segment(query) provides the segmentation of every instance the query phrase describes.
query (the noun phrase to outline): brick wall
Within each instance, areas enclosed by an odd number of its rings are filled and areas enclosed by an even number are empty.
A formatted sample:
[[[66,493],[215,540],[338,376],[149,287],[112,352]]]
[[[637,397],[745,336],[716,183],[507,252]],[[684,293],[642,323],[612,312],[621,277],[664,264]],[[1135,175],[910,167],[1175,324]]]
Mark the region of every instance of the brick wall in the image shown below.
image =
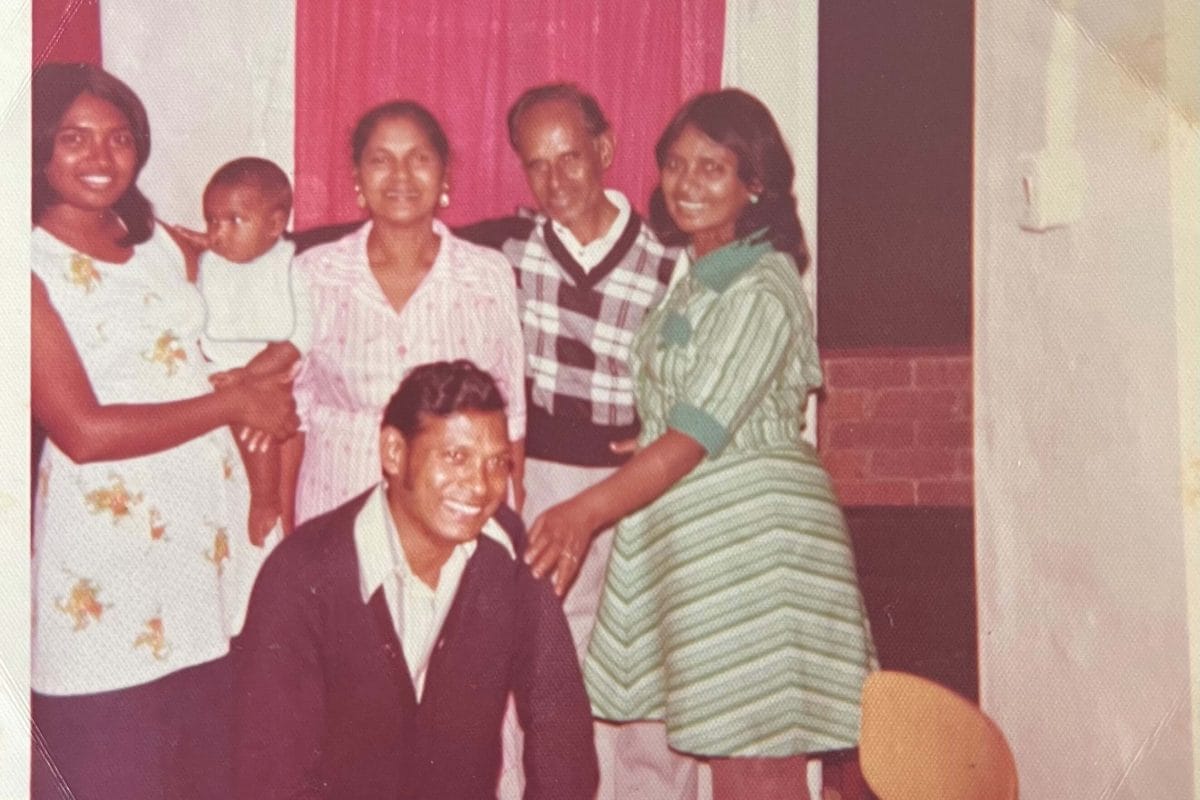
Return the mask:
[[[967,350],[927,349],[827,351],[824,355],[825,389],[818,405],[818,444],[842,505],[973,506],[971,360]]]

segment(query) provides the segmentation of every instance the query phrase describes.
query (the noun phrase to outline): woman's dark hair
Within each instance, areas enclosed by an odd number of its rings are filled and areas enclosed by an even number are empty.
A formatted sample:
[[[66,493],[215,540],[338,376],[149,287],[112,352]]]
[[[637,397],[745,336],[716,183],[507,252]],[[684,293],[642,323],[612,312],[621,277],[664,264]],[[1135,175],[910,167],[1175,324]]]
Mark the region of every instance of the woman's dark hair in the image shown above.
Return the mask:
[[[774,249],[791,255],[802,273],[807,265],[808,255],[792,189],[794,166],[775,121],[767,108],[755,97],[739,89],[725,89],[696,95],[681,108],[667,126],[656,145],[655,154],[659,169],[664,168],[670,147],[689,125],[736,154],[738,177],[744,185],[760,187],[757,203],[747,204],[735,226],[735,236],[741,238],[763,228]],[[685,244],[688,238],[675,224],[667,212],[660,184],[653,193],[649,206],[650,221],[665,244]]]
[[[610,129],[610,125],[595,97],[584,91],[574,84],[561,82],[535,86],[524,91],[511,106],[507,114],[507,128],[510,143],[514,151],[520,150],[517,137],[520,120],[525,112],[538,105],[549,102],[562,102],[577,107],[581,113],[585,128],[591,137],[597,137]]]
[[[450,362],[433,362],[416,367],[405,377],[387,405],[383,415],[383,425],[397,428],[406,440],[411,440],[420,430],[424,416],[447,417],[460,412],[473,411],[492,412],[505,410],[505,401],[492,377],[469,360],[461,359]]]
[[[129,124],[136,154],[134,181],[112,207],[128,231],[118,244],[129,246],[149,240],[154,228],[153,210],[150,203],[136,186],[136,179],[149,156],[151,147],[150,128],[145,108],[133,90],[117,78],[94,65],[79,63],[46,63],[35,69],[31,81],[31,139],[32,149],[31,202],[32,223],[36,224],[47,209],[61,201],[45,177],[45,170],[53,157],[56,134],[64,114],[79,96],[86,93],[111,103],[123,114]]]
[[[448,139],[443,128],[431,112],[418,102],[410,100],[395,100],[374,107],[366,112],[357,122],[351,136],[351,154],[353,164],[358,165],[368,141],[379,123],[389,119],[402,118],[409,119],[420,128],[440,158],[444,167],[450,164],[450,149]]]

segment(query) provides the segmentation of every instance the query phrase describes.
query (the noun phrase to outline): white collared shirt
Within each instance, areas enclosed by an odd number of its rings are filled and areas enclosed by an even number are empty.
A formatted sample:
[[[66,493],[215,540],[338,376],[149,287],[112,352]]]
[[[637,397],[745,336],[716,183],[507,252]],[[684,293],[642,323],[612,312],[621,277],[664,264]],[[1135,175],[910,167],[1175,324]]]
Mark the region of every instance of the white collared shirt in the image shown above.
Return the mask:
[[[610,252],[627,225],[631,215],[631,206],[628,200],[621,192],[607,188],[604,192],[607,199],[617,207],[618,211],[617,217],[604,234],[587,244],[581,244],[567,227],[555,221],[551,221],[553,230],[572,256],[585,271],[589,271],[599,264]]]
[[[389,611],[409,669],[417,700],[421,699],[426,675],[436,640],[457,592],[466,565],[476,548],[477,542],[473,540],[457,545],[441,568],[436,589],[430,587],[414,574],[404,553],[381,483],[372,493],[360,510],[355,521],[354,536],[359,568],[361,598],[365,604],[382,585]],[[515,553],[507,534],[493,518],[483,525],[482,534],[502,545],[514,560]]]

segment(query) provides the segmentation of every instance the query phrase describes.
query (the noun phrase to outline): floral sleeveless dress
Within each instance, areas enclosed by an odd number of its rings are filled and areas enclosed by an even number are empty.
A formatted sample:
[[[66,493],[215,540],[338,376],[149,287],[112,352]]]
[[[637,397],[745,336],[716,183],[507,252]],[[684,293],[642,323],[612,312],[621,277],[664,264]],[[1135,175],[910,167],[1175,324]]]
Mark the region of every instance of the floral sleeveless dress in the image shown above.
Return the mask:
[[[266,553],[250,544],[246,532],[249,495],[247,479],[232,434],[222,427],[167,450],[137,458],[78,465],[47,439],[36,476],[32,565],[33,627],[31,686],[35,692],[51,695],[83,694],[125,688],[222,656],[241,623],[253,578]],[[189,398],[211,391],[197,339],[205,316],[200,293],[187,281],[181,253],[161,227],[123,264],[106,263],[78,253],[38,227],[32,231],[31,264],[71,337],[97,398],[103,404],[168,402]]]

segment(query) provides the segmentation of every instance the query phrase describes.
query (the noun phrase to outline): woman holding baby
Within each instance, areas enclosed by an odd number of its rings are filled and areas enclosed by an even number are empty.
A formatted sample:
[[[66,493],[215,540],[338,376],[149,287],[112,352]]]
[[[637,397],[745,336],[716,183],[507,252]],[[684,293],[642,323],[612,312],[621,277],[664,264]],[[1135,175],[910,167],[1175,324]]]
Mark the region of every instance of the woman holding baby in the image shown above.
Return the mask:
[[[34,732],[33,791],[34,797],[125,798],[176,796],[215,798],[228,796],[229,743],[226,731],[230,685],[227,654],[246,600],[238,564],[251,557],[247,535],[248,486],[230,427],[252,427],[282,440],[297,424],[286,374],[248,378],[213,392],[197,344],[204,313],[200,295],[189,281],[182,254],[134,183],[150,152],[150,131],[144,108],[132,89],[92,65],[46,64],[32,78],[31,391],[33,415],[49,436],[38,467],[33,519],[33,631],[31,677]]]

